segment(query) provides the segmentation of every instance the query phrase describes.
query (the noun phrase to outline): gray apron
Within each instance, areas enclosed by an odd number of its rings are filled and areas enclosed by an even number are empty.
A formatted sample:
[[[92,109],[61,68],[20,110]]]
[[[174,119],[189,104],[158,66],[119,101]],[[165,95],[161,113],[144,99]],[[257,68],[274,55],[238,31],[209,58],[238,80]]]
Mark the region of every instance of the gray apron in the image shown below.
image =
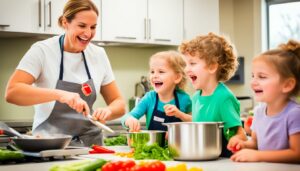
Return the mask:
[[[70,145],[77,146],[90,146],[93,144],[97,144],[101,145],[102,141],[102,137],[101,130],[90,122],[82,113],[77,113],[74,109],[70,108],[67,104],[56,101],[53,109],[48,118],[36,128],[34,132],[36,133],[40,132],[41,134],[44,132],[52,134],[63,134],[72,135],[73,137]],[[85,67],[89,80],[85,83],[89,85],[92,91],[90,95],[87,96],[83,94],[82,89],[82,84],[75,83],[66,81],[63,81],[63,60],[64,56],[63,51],[64,34],[59,39],[60,46],[61,52],[61,59],[59,80],[57,81],[56,88],[57,89],[63,90],[71,92],[79,93],[81,98],[86,101],[92,113],[92,108],[94,103],[96,99],[96,90],[87,65],[84,52],[82,52]]]

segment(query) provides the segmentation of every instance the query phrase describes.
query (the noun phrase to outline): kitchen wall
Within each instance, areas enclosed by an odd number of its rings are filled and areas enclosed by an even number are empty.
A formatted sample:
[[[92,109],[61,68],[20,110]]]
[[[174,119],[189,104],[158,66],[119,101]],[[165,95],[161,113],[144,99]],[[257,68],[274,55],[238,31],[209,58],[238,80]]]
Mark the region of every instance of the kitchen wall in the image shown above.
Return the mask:
[[[251,93],[249,81],[251,77],[251,58],[261,52],[261,40],[264,36],[261,36],[261,26],[260,22],[261,8],[261,0],[255,0],[251,1],[247,0],[220,0],[220,32],[229,36],[236,46],[240,55],[245,57],[245,84],[240,85],[229,85],[229,86],[237,96],[251,95]],[[107,47],[104,47],[110,59],[115,75],[117,83],[125,99],[127,100],[134,95],[134,84],[139,81],[141,75],[147,75],[148,71],[148,60],[151,55],[159,51],[173,49],[177,49],[177,47],[130,47],[111,46]],[[17,65],[21,58],[31,45],[31,44],[40,39],[36,38],[26,38],[0,38],[0,72],[0,120],[32,120],[33,114],[33,107],[21,107],[6,103],[4,96],[7,81]],[[104,104],[102,98],[99,98],[95,106],[103,106]],[[189,85],[189,93],[193,92]],[[242,108],[248,104],[242,104]]]

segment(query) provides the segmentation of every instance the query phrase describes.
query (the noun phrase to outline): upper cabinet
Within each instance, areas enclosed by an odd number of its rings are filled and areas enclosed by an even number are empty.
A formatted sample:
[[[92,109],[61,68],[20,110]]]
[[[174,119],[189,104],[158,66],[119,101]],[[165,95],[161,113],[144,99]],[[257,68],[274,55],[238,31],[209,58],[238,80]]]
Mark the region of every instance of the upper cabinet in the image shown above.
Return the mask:
[[[59,34],[64,31],[57,25],[58,17],[62,14],[63,6],[67,0],[27,0],[25,4],[22,0],[0,0],[0,31],[18,32],[29,33],[38,33],[55,34]]]
[[[206,34],[210,32],[211,32],[219,33],[219,0],[184,0],[184,40],[189,40],[200,34]]]
[[[102,41],[111,42],[141,43],[161,44],[172,45],[178,45],[182,41],[183,35],[183,0],[102,0],[101,11],[102,15],[101,19],[102,23]]]
[[[42,8],[43,2],[40,0],[29,0],[25,3],[20,0],[1,0],[0,5],[0,31],[22,32],[33,33],[41,33],[44,31],[43,24],[44,8]]]
[[[58,18],[63,14],[63,10],[64,6],[67,1],[68,0],[44,0],[44,4],[43,6],[45,11],[44,16],[44,25],[45,33],[50,34],[59,34],[63,33],[63,29],[58,25]]]

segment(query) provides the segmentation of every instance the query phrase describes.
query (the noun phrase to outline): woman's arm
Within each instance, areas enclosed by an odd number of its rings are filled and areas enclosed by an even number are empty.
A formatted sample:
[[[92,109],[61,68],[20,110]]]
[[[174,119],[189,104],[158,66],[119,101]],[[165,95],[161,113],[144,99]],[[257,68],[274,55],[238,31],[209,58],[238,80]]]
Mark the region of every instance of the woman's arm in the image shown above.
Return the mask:
[[[101,93],[108,107],[111,111],[111,115],[110,115],[105,119],[108,120],[112,120],[121,117],[125,112],[125,102],[114,80],[113,82],[101,87]]]
[[[41,88],[32,86],[35,80],[32,75],[24,71],[20,70],[16,70],[11,77],[9,81],[6,89],[5,98],[7,102],[12,103],[17,105],[26,106],[44,103],[56,100],[62,103],[65,103],[75,110],[80,113],[85,109],[86,110],[85,114],[89,112],[90,109],[85,101],[81,99],[78,93],[74,93],[61,90],[53,89]]]
[[[20,70],[16,70],[10,78],[10,79],[7,85],[5,97],[7,102],[12,103],[17,105],[26,106],[38,104],[47,102],[60,99],[59,98],[59,94],[57,90],[42,88],[40,88],[32,86],[35,80],[33,76],[30,74],[24,71]]]

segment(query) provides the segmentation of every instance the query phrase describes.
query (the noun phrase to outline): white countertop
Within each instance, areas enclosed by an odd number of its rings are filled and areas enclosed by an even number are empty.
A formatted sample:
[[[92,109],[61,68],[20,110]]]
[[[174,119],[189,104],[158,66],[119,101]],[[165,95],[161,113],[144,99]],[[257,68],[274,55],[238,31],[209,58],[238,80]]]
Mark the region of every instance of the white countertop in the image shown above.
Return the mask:
[[[194,166],[199,167],[203,169],[203,171],[288,171],[300,171],[300,164],[290,164],[268,163],[241,163],[233,162],[227,158],[219,158],[218,160],[208,161],[163,161],[167,166],[173,166],[183,162],[187,164],[188,168]],[[130,160],[127,158],[121,157],[111,154],[94,154],[90,155],[82,155],[73,158],[73,160],[36,163],[20,164],[8,165],[0,166],[0,171],[10,171],[14,170],[31,171],[35,170],[42,171],[48,171],[51,166],[59,164],[63,164],[73,162],[77,162],[80,160],[89,159],[94,160],[92,159],[100,158],[108,160]],[[123,152],[127,151],[128,147],[117,147],[117,152]]]

